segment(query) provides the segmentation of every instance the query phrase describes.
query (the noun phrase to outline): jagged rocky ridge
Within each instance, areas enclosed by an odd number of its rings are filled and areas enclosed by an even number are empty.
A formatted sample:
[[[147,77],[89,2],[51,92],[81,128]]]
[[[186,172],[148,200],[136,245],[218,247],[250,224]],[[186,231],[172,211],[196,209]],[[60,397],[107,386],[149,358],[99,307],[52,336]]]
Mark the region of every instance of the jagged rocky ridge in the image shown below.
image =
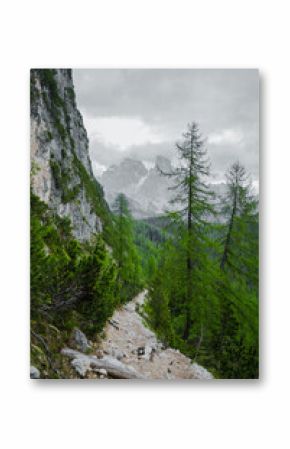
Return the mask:
[[[95,179],[92,170],[88,149],[89,142],[82,118],[76,104],[72,73],[70,69],[49,70],[45,69],[32,69],[31,74],[31,151],[32,191],[61,217],[67,217],[71,220],[74,236],[82,242],[91,238],[92,234],[101,232],[109,214],[109,209],[103,197],[103,189]]]
[[[137,219],[141,219],[164,214],[165,209],[169,207],[169,202],[172,196],[172,192],[168,189],[172,186],[172,182],[167,178],[160,175],[158,167],[166,172],[170,172],[172,168],[170,161],[162,156],[157,156],[155,166],[149,169],[147,169],[143,162],[128,158],[124,159],[119,165],[113,165],[106,170],[99,179],[104,188],[107,201],[112,205],[118,193],[121,192],[125,194],[128,199],[132,215]]]
[[[154,217],[163,215],[172,208],[170,201],[176,194],[176,190],[172,189],[175,184],[175,180],[161,175],[159,169],[166,173],[171,173],[173,168],[170,160],[162,156],[158,155],[156,158],[154,167],[147,169],[143,162],[128,158],[124,158],[119,165],[113,165],[103,172],[99,179],[104,188],[106,198],[109,204],[113,205],[115,198],[120,191],[125,194],[128,200],[131,212],[135,219],[141,219]],[[224,195],[226,188],[225,182],[218,184],[209,184],[210,190],[214,192],[215,196],[213,200],[214,204],[218,205],[220,196]]]

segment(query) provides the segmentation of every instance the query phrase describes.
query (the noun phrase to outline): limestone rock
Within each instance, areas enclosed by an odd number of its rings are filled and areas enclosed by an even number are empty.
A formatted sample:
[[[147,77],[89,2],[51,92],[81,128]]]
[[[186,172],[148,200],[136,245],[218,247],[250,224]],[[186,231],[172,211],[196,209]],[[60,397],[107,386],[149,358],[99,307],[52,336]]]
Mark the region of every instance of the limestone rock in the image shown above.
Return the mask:
[[[214,378],[206,369],[196,364],[192,364],[192,360],[176,349],[171,348],[159,341],[154,332],[146,327],[146,320],[143,315],[141,316],[135,306],[138,304],[142,307],[146,297],[146,291],[144,291],[124,306],[116,310],[106,327],[104,340],[100,344],[100,348],[111,357],[117,358],[119,353],[124,353],[120,363],[134,368],[138,373],[142,373],[146,379],[199,379],[206,380]],[[110,323],[118,323],[118,329]]]
[[[99,368],[101,369],[95,369],[94,371],[99,374],[105,377],[107,377],[107,370],[103,368]]]
[[[97,359],[98,358],[103,358],[104,354],[105,353],[101,350],[99,348],[96,352]]]
[[[83,352],[87,352],[86,351],[91,349],[92,347],[88,340],[86,336],[81,330],[76,328],[73,332],[73,340],[76,346],[76,348]]]
[[[61,352],[63,355],[69,357],[71,360],[71,364],[81,377],[85,376],[88,371],[99,369],[105,369],[110,376],[114,378],[125,379],[142,379],[145,377],[131,366],[126,365],[118,360],[110,356],[105,356],[101,359],[99,359],[95,356],[91,356],[83,354],[78,351],[68,348],[64,348]]]
[[[197,364],[198,363],[193,363],[191,366],[194,376],[195,379],[204,380],[210,380],[214,379],[213,375],[203,367]]]
[[[84,377],[86,375],[87,371],[90,371],[91,369],[91,362],[89,357],[83,355],[75,358],[71,361],[72,368],[73,367],[81,377]]]
[[[124,359],[125,353],[117,348],[113,348],[111,351],[112,358],[113,357],[117,359],[117,360],[121,360],[123,357]]]
[[[30,378],[33,379],[38,379],[40,378],[40,374],[39,370],[36,367],[31,365],[30,368]]]
[[[102,231],[102,222],[96,211],[88,185],[90,182],[90,189],[95,187],[96,195],[95,201],[99,201],[99,206],[107,209],[108,207],[104,199],[102,187],[98,183],[94,177],[89,154],[89,143],[82,117],[76,105],[72,75],[72,71],[68,69],[32,69],[31,74],[31,137],[32,189],[34,193],[61,217],[67,217],[71,220],[73,233],[78,240],[83,241],[89,240],[92,235]]]
[[[178,350],[165,346],[158,340],[155,334],[146,327],[144,320],[133,307],[129,309],[125,306],[116,310],[111,320],[118,324],[119,330],[108,322],[103,336],[103,340],[98,342],[98,351],[93,355],[88,355],[66,347],[60,352],[71,359],[71,364],[80,377],[90,378],[147,379],[166,379],[170,380],[181,379],[191,379],[208,380],[213,379],[212,374],[183,354]],[[146,295],[146,290],[136,298],[141,305]],[[131,305],[135,305],[136,299],[131,301]]]

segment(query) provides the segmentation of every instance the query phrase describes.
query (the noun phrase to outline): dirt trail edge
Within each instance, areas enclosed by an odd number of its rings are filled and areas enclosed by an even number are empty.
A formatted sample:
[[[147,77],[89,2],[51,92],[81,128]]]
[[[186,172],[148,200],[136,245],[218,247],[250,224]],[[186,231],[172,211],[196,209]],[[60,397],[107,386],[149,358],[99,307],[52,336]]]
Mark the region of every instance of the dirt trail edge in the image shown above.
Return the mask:
[[[95,372],[102,378],[145,379],[193,379],[208,380],[213,379],[213,375],[200,365],[194,363],[179,351],[171,348],[165,348],[152,331],[146,327],[141,316],[138,312],[144,303],[147,291],[145,289],[131,301],[116,311],[113,316],[108,322],[105,329],[105,338],[100,344],[96,354],[87,355],[67,348],[62,350],[63,355],[68,356],[71,360],[71,364],[82,378],[89,371]]]

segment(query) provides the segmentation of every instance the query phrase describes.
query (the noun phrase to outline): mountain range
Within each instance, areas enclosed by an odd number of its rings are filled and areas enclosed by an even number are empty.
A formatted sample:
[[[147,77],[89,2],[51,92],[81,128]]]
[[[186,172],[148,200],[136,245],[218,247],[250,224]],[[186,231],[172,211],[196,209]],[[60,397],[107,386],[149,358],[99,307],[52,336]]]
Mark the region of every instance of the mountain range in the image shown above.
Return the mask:
[[[165,172],[171,172],[173,168],[170,160],[162,156],[158,155],[156,158],[154,167],[148,169],[142,161],[126,158],[119,164],[110,166],[98,179],[104,189],[106,199],[111,207],[119,193],[124,193],[128,199],[131,212],[134,218],[141,219],[163,215],[165,211],[172,207],[169,203],[174,196],[174,191],[170,190],[174,185],[174,179],[160,175],[158,168]],[[217,195],[222,195],[225,190],[225,182],[218,184],[211,184],[210,187]]]

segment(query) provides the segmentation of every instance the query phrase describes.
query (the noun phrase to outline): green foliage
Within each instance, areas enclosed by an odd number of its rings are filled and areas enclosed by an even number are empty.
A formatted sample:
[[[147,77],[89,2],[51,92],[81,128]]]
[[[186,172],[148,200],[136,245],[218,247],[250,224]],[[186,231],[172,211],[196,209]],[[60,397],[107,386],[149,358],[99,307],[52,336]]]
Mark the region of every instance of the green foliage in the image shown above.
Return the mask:
[[[163,176],[171,177],[175,182],[174,188],[177,192],[171,203],[178,207],[175,213],[170,215],[180,233],[181,238],[179,252],[183,258],[180,262],[181,266],[185,268],[183,282],[186,290],[184,294],[183,303],[183,312],[185,317],[183,335],[185,342],[189,339],[192,326],[196,327],[196,332],[202,333],[203,325],[202,311],[203,309],[200,305],[201,298],[205,296],[203,292],[205,285],[201,279],[201,273],[207,270],[208,260],[206,234],[207,236],[207,224],[205,219],[208,214],[214,212],[209,200],[211,194],[204,180],[209,173],[206,150],[197,125],[195,122],[188,125],[187,130],[183,135],[183,141],[175,145],[178,153],[179,158],[182,163],[180,167],[173,170],[169,173],[164,173],[161,169],[160,172]]]
[[[222,313],[219,340],[221,351],[221,360],[219,369],[223,376],[234,377],[238,374],[244,378],[258,377],[259,367],[258,354],[259,350],[258,329],[258,257],[259,253],[258,246],[258,226],[257,203],[251,192],[251,187],[244,168],[237,162],[231,166],[227,174],[227,194],[224,200],[223,214],[227,217],[227,222],[222,230],[222,250],[220,266],[221,272],[217,291],[220,298]]]
[[[30,106],[31,114],[34,115],[35,115],[35,106],[37,102],[40,97],[40,94],[37,88],[36,83],[36,76],[35,70],[31,70],[30,83]]]
[[[128,300],[143,287],[143,281],[140,257],[133,241],[133,226],[129,229],[124,240],[128,245],[124,254],[124,265],[122,269],[110,253],[109,244],[116,254],[119,248],[113,244],[118,240],[118,229],[113,222],[112,215],[105,200],[102,188],[86,169],[77,155],[75,144],[70,128],[70,118],[66,103],[75,101],[73,88],[66,88],[63,99],[59,90],[55,70],[45,69],[31,71],[31,113],[37,117],[39,107],[43,101],[50,115],[51,126],[57,131],[56,139],[61,151],[61,158],[51,154],[50,167],[55,187],[60,192],[63,203],[75,201],[81,190],[91,205],[91,212],[97,214],[103,225],[103,233],[94,237],[88,242],[82,244],[74,238],[69,220],[58,216],[43,203],[38,197],[31,193],[31,326],[32,362],[39,367],[44,377],[61,377],[64,368],[58,355],[60,348],[69,343],[70,333],[75,326],[79,327],[89,336],[93,338],[102,330],[106,321],[112,314],[116,306],[122,301]],[[43,143],[49,143],[55,134],[48,130],[42,134]],[[32,163],[31,176],[35,175],[37,168]],[[72,180],[77,178],[77,184]]]
[[[64,105],[63,101],[59,95],[57,84],[55,79],[56,71],[55,69],[40,69],[38,71],[40,75],[41,84],[49,91],[49,95],[51,102],[52,105],[58,107],[63,107]]]
[[[144,283],[140,257],[137,249],[134,243],[134,234],[133,221],[128,208],[128,203],[125,195],[119,194],[113,207],[114,215],[114,238],[113,242],[114,252],[114,256],[118,264],[118,285],[120,302],[125,302],[129,300],[142,289]]]
[[[142,269],[145,281],[149,286],[153,279],[158,266],[158,262],[160,257],[160,249],[168,237],[168,233],[166,230],[159,227],[149,222],[143,220],[133,221],[134,231],[134,242],[137,248],[141,258]]]
[[[52,173],[56,188],[60,190],[62,195],[62,202],[67,203],[72,201],[78,196],[80,189],[80,185],[76,185],[69,189],[70,176],[69,171],[65,169],[61,163],[52,158],[50,160],[50,165]]]
[[[151,301],[145,305],[145,310],[146,316],[150,316],[151,320],[150,322],[151,326],[155,331],[158,337],[163,340],[164,343],[169,346],[175,346],[175,341],[174,326],[171,313],[169,306],[169,299],[168,295],[167,290],[163,288],[163,284],[160,283],[157,277],[155,281],[152,282],[151,291]]]
[[[194,271],[194,276],[191,280],[192,301],[188,304],[188,286],[187,257],[188,252],[187,233],[186,226],[181,222],[178,229],[175,225],[175,234],[164,244],[163,249],[160,255],[160,261],[150,291],[150,299],[148,305],[148,312],[149,318],[152,323],[160,321],[157,305],[160,301],[163,294],[169,309],[173,334],[170,344],[173,344],[192,358],[196,358],[200,352],[200,339],[203,343],[210,339],[213,333],[218,326],[220,310],[218,301],[215,293],[214,282],[217,266],[216,262],[210,258],[206,253],[203,257],[199,256],[199,266]],[[184,339],[184,329],[189,315],[190,321],[190,326],[188,338]],[[162,337],[162,326],[157,328],[158,334]],[[167,323],[165,329],[165,336],[167,342]]]
[[[184,161],[182,168],[165,175],[175,177],[178,188],[175,204],[181,204],[182,208],[166,217],[172,225],[165,241],[160,244],[157,258],[150,262],[154,267],[150,278],[149,299],[146,305],[146,313],[150,324],[164,342],[179,349],[194,360],[205,366],[214,373],[216,377],[229,378],[257,378],[259,374],[258,309],[258,224],[257,205],[250,188],[244,168],[237,164],[232,166],[228,174],[228,193],[222,200],[223,207],[221,211],[222,217],[226,217],[227,222],[218,225],[207,221],[212,208],[207,198],[209,194],[203,180],[207,171],[202,143],[196,127],[192,126],[186,134],[184,142],[177,145],[178,153]]]
[[[81,244],[72,236],[70,221],[56,215],[36,196],[32,192],[31,197],[31,319],[32,341],[34,345],[40,346],[46,355],[46,360],[53,359],[57,366],[57,359],[56,352],[68,341],[70,332],[74,326],[81,327],[90,337],[101,331],[106,321],[112,314],[117,302],[116,286],[117,268],[115,263],[106,248],[101,236],[96,236],[94,241],[89,244]],[[45,369],[48,373],[48,377],[55,374],[49,363]],[[52,325],[59,333],[57,337],[51,333]],[[32,358],[37,358],[33,351]]]
[[[91,204],[92,209],[101,220],[103,224],[104,228],[103,235],[104,233],[104,238],[108,243],[112,244],[113,239],[112,234],[112,220],[111,213],[105,200],[103,190],[100,184],[95,180],[97,179],[91,177],[84,166],[78,158],[73,150],[73,163],[77,173],[80,179],[80,182],[84,189],[86,193],[87,197]]]
[[[67,89],[66,87],[66,91],[67,95],[71,102],[74,102],[75,100],[75,94],[74,89],[68,87]]]
[[[112,314],[116,306],[129,300],[145,286],[149,288],[149,299],[144,308],[149,324],[164,343],[177,348],[221,378],[257,378],[259,373],[258,302],[258,222],[257,203],[252,194],[245,170],[238,162],[232,165],[227,174],[227,195],[221,201],[224,207],[219,211],[222,218],[218,224],[212,223],[215,214],[206,181],[209,171],[205,146],[196,123],[190,124],[181,141],[175,145],[181,165],[170,173],[160,173],[175,180],[175,211],[166,216],[148,220],[134,221],[130,214],[126,197],[121,193],[117,198],[113,210],[113,217],[104,199],[103,188],[93,179],[77,156],[74,139],[70,132],[70,120],[65,101],[75,102],[74,89],[66,88],[64,100],[58,92],[55,70],[45,69],[31,71],[31,113],[36,114],[39,100],[45,102],[61,142],[61,161],[51,157],[50,165],[55,185],[61,192],[63,203],[74,201],[79,194],[80,190],[84,190],[92,210],[101,220],[104,226],[103,236],[97,236],[89,243],[81,244],[73,238],[70,220],[57,217],[36,195],[31,194],[31,298],[32,362],[39,367],[45,377],[60,377],[62,372],[70,378],[69,368],[64,366],[58,354],[61,347],[68,342],[73,327],[79,327],[92,337],[101,332],[106,321]],[[71,179],[67,164],[69,146],[73,157],[73,168],[80,182],[69,189]],[[53,137],[48,130],[44,137],[48,143]],[[113,256],[108,252],[104,240],[112,247]],[[41,90],[37,86],[36,77],[40,80]],[[38,168],[32,166],[32,177]]]
[[[51,158],[50,161],[50,166],[52,173],[55,185],[57,189],[60,189],[62,185],[62,176],[60,164],[53,159],[55,158]]]
[[[43,98],[52,116],[54,125],[58,132],[61,140],[65,141],[65,140],[68,135],[68,131],[63,125],[61,121],[61,116],[62,112],[66,111],[65,101],[60,97],[57,84],[55,77],[56,73],[56,69],[39,69],[37,71],[39,76],[43,94]]]
[[[44,138],[47,143],[52,142],[50,141],[54,138],[53,137],[52,133],[48,130],[44,133]]]
[[[80,303],[80,307],[76,309],[80,311],[83,321],[82,327],[88,335],[92,335],[96,332],[100,332],[103,328],[105,322],[112,314],[117,304],[116,295],[116,285],[117,271],[116,266],[106,248],[104,243],[99,236],[96,240],[92,249],[89,253],[81,258],[78,264],[78,277],[82,284],[85,283],[84,301]]]
[[[34,111],[37,103],[40,99],[42,97],[52,117],[53,123],[62,141],[65,142],[65,141],[69,134],[67,130],[62,123],[62,114],[66,114],[66,106],[64,101],[59,94],[57,83],[55,78],[56,74],[56,69],[33,69],[31,72],[31,86],[30,90],[31,94],[31,108],[32,112]],[[36,80],[37,75],[40,81],[41,87],[40,92],[36,87]]]

